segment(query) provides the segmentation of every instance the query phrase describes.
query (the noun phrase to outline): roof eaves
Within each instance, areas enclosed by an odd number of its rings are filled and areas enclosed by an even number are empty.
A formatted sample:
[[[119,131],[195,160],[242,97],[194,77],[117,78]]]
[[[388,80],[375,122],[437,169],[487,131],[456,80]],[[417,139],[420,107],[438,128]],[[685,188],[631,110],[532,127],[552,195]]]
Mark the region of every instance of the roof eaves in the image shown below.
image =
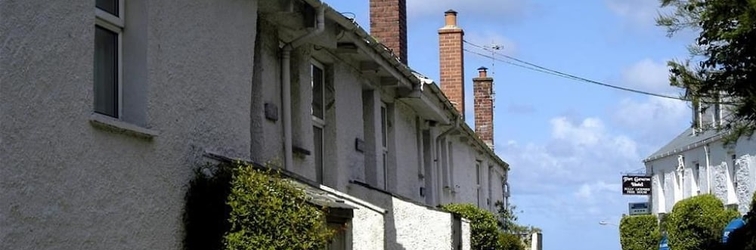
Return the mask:
[[[422,80],[425,85],[429,86],[429,89],[433,92],[440,102],[444,105],[446,110],[456,119],[460,119],[461,115],[460,114],[448,98],[440,89],[433,80],[419,73],[420,72],[413,71],[413,74],[418,78]],[[509,170],[509,164],[504,161],[489,147],[485,143],[474,131],[466,122],[460,122],[464,125],[461,126],[470,137],[475,140],[477,144],[481,146],[487,154],[506,170]]]
[[[484,152],[485,152],[497,163],[502,166],[505,170],[509,171],[509,164],[503,160],[484,142],[480,138],[468,124],[464,122],[462,122],[460,127],[464,130],[471,139],[475,141],[478,146],[482,148]]]
[[[304,0],[309,4],[315,7],[319,7],[323,4],[326,8],[326,16],[357,36],[365,42],[367,46],[371,48],[395,69],[401,73],[412,85],[418,86],[422,89],[425,85],[429,85],[441,102],[446,106],[446,110],[455,118],[460,120],[461,115],[452,104],[446,95],[427,77],[413,70],[408,66],[402,63],[398,57],[387,47],[379,42],[357,24],[355,20],[347,17],[319,0]],[[474,140],[498,163],[508,170],[509,165],[505,162],[489,147],[484,143],[466,123],[462,122],[467,133]]]
[[[347,17],[342,14],[321,1],[315,0],[304,0],[314,7],[325,5],[326,9],[326,17],[332,20],[356,36],[361,40],[387,63],[401,74],[410,85],[406,87],[421,86],[422,82],[419,78],[414,75],[409,67],[401,62],[399,58],[387,47],[379,42],[361,27],[357,24],[355,20]]]
[[[681,153],[713,142],[719,141],[730,133],[729,131],[724,131],[722,132],[718,132],[713,135],[707,137],[703,137],[699,140],[693,142],[680,147],[676,147],[666,151],[661,152],[657,152],[649,156],[642,161],[646,163],[675,154]],[[677,139],[681,136],[687,136],[683,134],[673,139],[673,141]]]

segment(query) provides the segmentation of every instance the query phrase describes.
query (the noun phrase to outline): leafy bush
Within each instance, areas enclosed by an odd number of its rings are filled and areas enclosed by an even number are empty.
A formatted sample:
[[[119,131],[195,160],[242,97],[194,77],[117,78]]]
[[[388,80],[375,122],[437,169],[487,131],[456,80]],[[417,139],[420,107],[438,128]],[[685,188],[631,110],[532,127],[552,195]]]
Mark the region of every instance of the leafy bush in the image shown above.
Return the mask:
[[[525,250],[525,247],[520,237],[516,235],[508,233],[500,233],[498,239],[498,249],[505,250]]]
[[[308,203],[304,191],[294,186],[287,180],[282,179],[276,174],[269,171],[256,170],[252,166],[240,164],[234,169],[230,192],[227,203],[231,208],[230,219],[231,229],[224,237],[225,249],[321,249],[325,248],[333,236],[333,231],[327,228],[325,216],[323,211]]]
[[[722,233],[724,228],[729,221],[737,216],[736,213],[724,209],[723,203],[713,195],[708,194],[706,195],[700,195],[682,200],[675,205],[667,220],[668,226],[667,230],[670,248],[677,250],[699,250],[703,249],[712,250],[721,248]]]
[[[523,247],[530,245],[532,240],[530,236],[534,233],[540,233],[542,229],[532,226],[524,226],[517,223],[518,218],[516,214],[517,207],[509,202],[506,207],[502,201],[496,201],[495,206],[497,209],[497,215],[496,213],[499,228],[503,233],[516,236],[521,235],[527,235],[519,241]],[[501,243],[502,236],[499,237]],[[517,247],[512,249],[518,249]],[[505,247],[504,249],[509,249]]]
[[[223,249],[323,249],[333,237],[333,231],[327,228],[324,211],[308,203],[304,191],[296,187],[288,180],[281,178],[277,173],[270,170],[259,170],[250,165],[238,163],[204,167],[197,171],[195,179],[191,181],[186,197],[184,249],[188,250]]]
[[[639,215],[635,216],[626,216],[621,219],[620,226],[620,242],[623,250],[645,250],[657,248],[661,237],[658,224],[657,219],[654,215]]]
[[[497,222],[500,229],[505,232],[514,233],[519,233],[524,232],[528,229],[526,227],[518,225],[517,222],[518,218],[516,214],[516,206],[510,203],[506,207],[502,201],[496,201],[495,206],[497,209]]]
[[[451,213],[456,214],[470,221],[471,239],[471,249],[502,249],[498,245],[499,232],[497,226],[497,220],[495,215],[488,211],[479,208],[472,204],[447,204],[440,207],[444,210]]]

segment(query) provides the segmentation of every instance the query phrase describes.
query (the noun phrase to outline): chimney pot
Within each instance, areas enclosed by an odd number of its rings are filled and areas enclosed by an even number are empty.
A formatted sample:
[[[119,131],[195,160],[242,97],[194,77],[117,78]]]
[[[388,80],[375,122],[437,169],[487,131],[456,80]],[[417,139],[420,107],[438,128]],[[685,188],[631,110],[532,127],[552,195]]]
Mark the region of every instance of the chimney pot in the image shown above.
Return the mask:
[[[457,24],[457,12],[451,9],[445,12],[445,25],[448,26],[456,26]]]
[[[482,78],[488,77],[487,76],[487,68],[485,67],[481,67],[479,68],[478,69],[479,73],[479,77]]]

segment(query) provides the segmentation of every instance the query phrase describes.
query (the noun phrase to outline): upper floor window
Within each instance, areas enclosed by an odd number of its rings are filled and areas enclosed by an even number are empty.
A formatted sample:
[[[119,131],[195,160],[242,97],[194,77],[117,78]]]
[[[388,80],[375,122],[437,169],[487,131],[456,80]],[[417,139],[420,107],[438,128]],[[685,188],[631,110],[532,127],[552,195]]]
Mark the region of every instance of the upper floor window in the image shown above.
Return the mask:
[[[312,84],[311,82],[312,92],[312,96],[311,113],[313,117],[317,121],[324,122],[325,118],[325,109],[324,105],[325,101],[325,84],[324,69],[323,65],[316,61],[313,61],[311,70]]]
[[[693,182],[695,185],[695,190],[693,190],[694,194],[700,194],[700,187],[701,183],[700,172],[700,164],[697,162],[695,162],[692,170]]]
[[[314,163],[315,161],[316,178],[319,183],[324,183],[325,167],[325,147],[324,128],[326,124],[325,119],[325,110],[324,106],[325,100],[325,84],[324,69],[323,65],[316,61],[312,61],[311,68],[311,79],[312,97],[311,110],[313,125]]]
[[[121,118],[122,102],[122,67],[121,63],[122,51],[122,35],[124,27],[123,4],[123,0],[96,0],[95,16],[96,14],[95,29],[94,74],[94,111],[98,113],[117,118]]]
[[[494,167],[491,165],[488,166],[487,177],[487,192],[486,196],[487,196],[486,200],[487,206],[488,204],[489,209],[493,209],[493,203],[491,202],[493,189],[492,188],[493,177],[495,173],[494,171]]]
[[[481,201],[482,199],[481,194],[482,196],[481,187],[481,163],[480,161],[476,161],[475,167],[476,171],[476,189],[477,205],[480,207],[482,207],[482,203]]]
[[[382,161],[381,169],[383,176],[383,184],[382,182],[383,189],[388,189],[388,175],[389,177],[388,168],[389,158],[388,135],[388,128],[389,124],[388,119],[388,111],[386,103],[381,102],[380,114],[381,118],[381,140],[382,158],[381,163]]]

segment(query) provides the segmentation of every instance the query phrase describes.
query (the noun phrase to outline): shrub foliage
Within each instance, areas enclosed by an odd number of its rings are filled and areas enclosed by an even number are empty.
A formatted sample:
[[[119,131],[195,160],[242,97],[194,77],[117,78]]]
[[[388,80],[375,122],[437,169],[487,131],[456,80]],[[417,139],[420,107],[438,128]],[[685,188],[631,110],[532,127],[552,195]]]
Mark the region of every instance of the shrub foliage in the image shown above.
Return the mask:
[[[502,219],[497,217],[494,213],[488,211],[480,208],[472,204],[455,204],[454,203],[441,206],[443,210],[457,215],[470,221],[470,225],[471,249],[513,250],[524,250],[525,248],[519,236],[510,232],[503,231],[499,228]]]
[[[723,230],[728,222],[737,216],[737,212],[724,209],[723,203],[713,195],[708,194],[695,196],[679,201],[674,207],[667,220],[668,225],[667,230],[670,248],[678,250],[720,249]]]
[[[627,216],[623,217],[620,223],[620,242],[623,250],[645,250],[658,248],[659,240],[661,239],[661,235],[659,232],[659,227],[657,222],[657,218],[653,215],[639,215],[635,216]]]
[[[184,216],[185,231],[184,250],[215,249],[239,250],[244,249],[324,249],[335,233],[327,227],[324,210],[308,203],[304,191],[296,187],[288,180],[281,177],[275,171],[257,169],[248,164],[236,162],[232,164],[223,164],[202,168],[190,184],[186,199],[187,204]]]
[[[498,249],[505,250],[525,250],[525,247],[520,237],[514,234],[508,233],[500,233],[498,239]]]
[[[304,191],[294,186],[287,180],[280,178],[277,174],[266,171],[257,170],[248,165],[239,165],[235,168],[231,184],[231,190],[227,203],[231,208],[230,219],[231,229],[224,237],[225,248],[229,250],[254,249],[324,249],[333,235],[333,231],[327,228],[324,211],[308,203]]]
[[[498,244],[499,233],[498,229],[496,216],[490,212],[479,208],[472,204],[453,204],[442,205],[442,209],[446,211],[460,216],[470,221],[471,247],[473,249],[499,249]]]

